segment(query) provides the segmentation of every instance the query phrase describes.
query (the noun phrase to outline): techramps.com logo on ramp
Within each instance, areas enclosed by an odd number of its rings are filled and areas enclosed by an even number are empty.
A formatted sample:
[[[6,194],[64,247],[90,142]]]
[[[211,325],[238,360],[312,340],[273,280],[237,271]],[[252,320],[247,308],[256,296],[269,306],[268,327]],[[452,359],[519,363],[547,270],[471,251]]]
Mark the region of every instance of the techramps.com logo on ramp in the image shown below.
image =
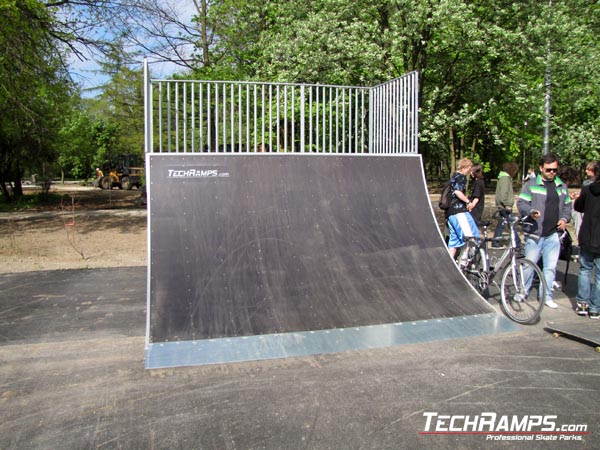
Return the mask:
[[[222,170],[222,168],[214,167],[207,168],[205,167],[187,167],[183,168],[167,168],[167,178],[172,179],[195,179],[218,178],[227,178],[230,176],[229,172]]]
[[[424,412],[425,423],[424,430],[418,433],[422,435],[479,435],[485,437],[485,441],[582,441],[584,436],[590,435],[587,424],[557,424],[558,415],[531,415],[517,416],[501,415],[491,412],[484,412],[478,415],[446,415],[435,412]]]

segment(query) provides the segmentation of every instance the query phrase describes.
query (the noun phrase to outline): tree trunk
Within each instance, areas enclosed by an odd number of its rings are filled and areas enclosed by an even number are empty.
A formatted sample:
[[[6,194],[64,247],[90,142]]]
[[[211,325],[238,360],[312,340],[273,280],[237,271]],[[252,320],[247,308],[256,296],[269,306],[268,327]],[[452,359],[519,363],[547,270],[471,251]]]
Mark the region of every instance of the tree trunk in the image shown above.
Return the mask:
[[[0,189],[6,202],[10,202],[12,199],[11,194],[7,187],[5,182],[3,181],[1,182],[0,183]]]
[[[453,128],[451,125],[449,128],[450,160],[450,170],[451,174],[455,172],[456,168],[456,156],[454,142],[454,133]]]

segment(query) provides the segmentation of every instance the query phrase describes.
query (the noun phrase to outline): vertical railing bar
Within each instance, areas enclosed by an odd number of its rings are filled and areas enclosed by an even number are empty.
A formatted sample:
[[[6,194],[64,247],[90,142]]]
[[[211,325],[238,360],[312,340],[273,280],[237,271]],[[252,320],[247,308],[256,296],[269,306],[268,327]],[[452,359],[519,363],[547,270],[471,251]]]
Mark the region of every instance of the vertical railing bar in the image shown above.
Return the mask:
[[[366,120],[368,126],[368,123],[369,118],[365,116],[365,90],[361,89],[361,114],[360,118],[361,126],[361,153],[365,153],[365,122]],[[369,149],[367,148],[367,153]]]
[[[199,83],[198,88],[199,110],[198,115],[199,125],[198,123],[199,129],[199,150],[200,152],[204,151],[204,134],[203,130],[204,124],[203,111],[204,111],[203,88],[203,83]]]
[[[372,99],[372,105],[370,105],[370,109],[373,111],[372,116],[372,125],[370,129],[371,135],[372,133],[372,138],[373,152],[376,153],[378,152],[378,148],[377,141],[378,137],[377,128],[377,123],[379,111],[378,110],[378,101],[379,89],[376,88],[371,91]]]
[[[276,88],[276,130],[277,136],[276,134],[277,141],[276,139],[277,145],[277,149],[278,153],[280,149],[281,148],[280,143],[280,85],[277,85]]]
[[[384,136],[385,126],[383,114],[383,106],[385,102],[385,87],[383,86],[378,89],[378,122],[376,125],[378,132],[378,145],[379,153],[384,153],[385,149],[385,134]]]
[[[354,124],[355,122],[354,131],[355,153],[362,153],[361,138],[362,140],[362,107],[361,100],[362,90],[361,88],[357,88],[354,95]]]
[[[399,142],[398,151],[402,153],[405,153],[407,149],[405,140],[406,132],[405,122],[406,118],[406,111],[404,107],[407,98],[404,90],[405,84],[406,86],[405,80],[401,80],[398,84],[399,94],[400,100],[398,106],[398,112],[400,119],[400,123],[397,138]]]
[[[240,153],[242,151],[243,135],[243,125],[242,118],[243,120],[242,105],[242,84],[238,84],[238,101],[237,99],[238,107],[238,149]]]
[[[254,118],[253,116],[254,122],[253,120],[254,125],[253,130],[254,128],[254,151],[258,150],[257,149],[258,142],[257,141],[258,136],[257,135],[257,104],[257,86],[255,83],[253,86],[254,104],[254,109],[253,107],[254,112]]]
[[[396,123],[395,132],[395,149],[396,153],[401,153],[403,148],[402,137],[402,131],[404,127],[403,118],[404,118],[402,108],[403,99],[404,97],[402,87],[402,80],[398,80],[395,84],[396,99],[395,106]]]
[[[385,111],[386,102],[388,101],[386,93],[386,85],[381,90],[380,107],[381,121],[379,126],[381,127],[381,150],[383,154],[387,153],[387,123]]]
[[[336,116],[335,123],[335,143],[334,147],[335,149],[335,153],[338,153],[340,149],[339,128],[340,115],[339,110],[339,96],[340,88],[335,88],[335,118]]]
[[[251,121],[250,112],[250,85],[246,83],[246,112],[245,110],[246,118],[246,148],[248,152],[254,151],[251,149],[250,140],[250,119]]]
[[[212,126],[211,107],[211,83],[207,83],[207,152],[215,151],[211,147],[212,134],[211,131]]]
[[[410,78],[404,77],[400,80],[401,86],[402,99],[400,103],[401,112],[402,118],[402,134],[400,138],[402,142],[402,152],[411,152],[411,144],[408,133],[410,124],[409,126],[410,95],[407,89]]]
[[[223,82],[222,86],[223,90],[223,113],[222,118],[223,116],[223,122],[222,126],[223,130],[222,132],[223,138],[222,151],[226,153],[228,148],[227,133],[227,84]]]
[[[165,101],[163,98],[163,83],[159,81],[159,149],[162,154],[164,152],[163,135],[163,102]]]
[[[317,154],[319,151],[320,139],[320,132],[319,134],[320,129],[319,125],[320,123],[319,116],[320,118],[321,110],[319,101],[320,95],[319,97],[320,90],[318,86],[315,89],[316,94],[315,115],[315,125],[316,129],[315,136],[315,147]]]
[[[411,152],[411,148],[408,131],[409,131],[409,109],[410,91],[407,89],[408,87],[409,78],[403,77],[402,84],[402,99],[401,103],[402,119],[402,133],[401,137],[402,145],[402,152],[406,153]]]
[[[182,99],[183,106],[183,151],[187,153],[187,123],[188,119],[187,112],[187,104],[188,100],[187,95],[187,83],[183,82],[183,101]]]
[[[172,103],[171,96],[172,98],[171,91],[171,86],[167,84],[167,151],[170,153],[172,150],[172,120],[173,120],[172,115],[172,107],[173,109]]]
[[[394,101],[392,106],[393,114],[394,125],[393,136],[393,145],[394,153],[400,153],[401,145],[401,131],[403,126],[402,121],[402,113],[401,108],[402,96],[401,79],[398,79],[393,82],[393,89]]]
[[[308,151],[312,153],[313,133],[313,88],[309,86],[309,142]]]
[[[388,118],[388,130],[389,135],[388,142],[388,153],[393,153],[394,147],[394,141],[395,119],[394,113],[395,111],[395,95],[393,86],[393,82],[388,83],[388,88],[389,96],[386,111]]]
[[[328,89],[329,93],[329,127],[328,125],[329,133],[329,144],[327,152],[331,154],[333,147],[333,137],[334,133],[333,128],[334,124],[333,119],[333,87],[329,87]]]
[[[177,81],[174,86],[175,86],[175,152],[179,152],[179,84]]]
[[[346,142],[347,138],[346,127],[346,89],[342,87],[342,153],[346,153]]]
[[[418,94],[418,72],[413,72],[412,77],[412,90],[411,88],[413,102],[412,103],[412,118],[413,126],[411,132],[412,139],[413,143],[413,153],[418,153],[418,135],[419,131],[418,126]]]
[[[191,93],[190,92],[191,100],[191,118],[190,122],[191,130],[190,134],[191,138],[191,152],[195,154],[195,94],[194,83],[190,83],[190,87]]]
[[[220,118],[219,107],[219,85],[213,82],[213,89],[215,100],[215,107],[213,116],[214,128],[214,145],[213,152],[219,152],[219,129],[220,121],[219,123]]]
[[[206,151],[209,152],[213,150],[211,147],[212,137],[212,122],[213,120],[212,115],[213,111],[212,106],[212,100],[211,93],[212,83],[207,82],[205,86],[206,87],[205,92],[206,116]]]
[[[372,116],[372,125],[370,129],[372,144],[373,148],[372,149],[373,153],[378,153],[378,146],[377,142],[378,138],[377,127],[378,117],[379,113],[378,108],[378,101],[379,89],[376,88],[371,91],[371,97],[372,103],[369,108],[373,111]]]
[[[388,107],[388,114],[390,117],[390,153],[396,153],[396,140],[397,114],[396,116],[397,99],[395,85],[395,81],[390,84],[390,96],[391,100]]]
[[[402,99],[401,85],[398,81],[394,83],[394,88],[396,100],[394,104],[395,117],[394,138],[394,153],[400,153],[401,145],[402,114],[400,106]]]
[[[385,152],[386,154],[390,153],[390,142],[391,138],[390,131],[391,126],[390,119],[389,107],[391,100],[391,96],[390,83],[386,84],[384,101],[382,110],[384,114],[384,119],[385,123],[384,128],[386,134],[385,139]]]
[[[324,85],[322,88],[322,101],[323,105],[322,112],[322,152],[327,152],[326,145],[326,133],[327,128],[326,111],[326,107],[327,89]]]
[[[230,145],[231,154],[232,153],[236,152],[235,143],[235,84],[230,82],[229,89],[229,98],[230,96],[229,105],[229,119],[230,127],[229,131]]]
[[[300,151],[305,153],[305,106],[306,108],[305,101],[305,86],[301,84],[300,89]]]
[[[272,102],[273,98],[272,85],[269,85],[269,147],[271,151],[273,151],[272,142],[273,133],[272,116]],[[276,151],[278,152],[278,148]]]
[[[284,113],[283,111],[284,117],[284,152],[288,153],[288,110],[287,112],[288,106],[288,86],[284,84]]]
[[[358,153],[358,149],[359,141],[358,137],[359,135],[359,129],[358,114],[359,110],[358,106],[359,90],[357,89],[354,93],[354,153]]]
[[[291,147],[290,145],[292,154],[295,150],[295,91],[296,87],[292,85],[291,90]]]
[[[262,145],[263,151],[266,151],[265,132],[265,85],[261,83],[261,136],[260,141]]]
[[[386,86],[385,113],[386,120],[387,140],[386,146],[388,154],[392,152],[393,148],[393,129],[394,125],[393,120],[393,105],[394,99],[393,94],[392,83],[387,82]]]
[[[390,149],[389,147],[390,141],[390,120],[389,107],[391,99],[390,98],[390,83],[386,83],[384,91],[384,99],[382,105],[382,110],[384,121],[384,126],[385,138],[384,143],[385,149],[385,153],[388,154]]]

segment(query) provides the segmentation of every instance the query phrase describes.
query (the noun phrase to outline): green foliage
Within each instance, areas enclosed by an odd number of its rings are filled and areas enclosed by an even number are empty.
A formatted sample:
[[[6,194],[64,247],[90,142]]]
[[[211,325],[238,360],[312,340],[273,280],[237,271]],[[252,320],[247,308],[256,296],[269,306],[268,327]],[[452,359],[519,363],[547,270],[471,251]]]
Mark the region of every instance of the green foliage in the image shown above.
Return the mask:
[[[71,85],[61,63],[63,55],[54,44],[54,39],[51,33],[53,18],[49,11],[39,2],[32,0],[1,2],[0,8],[0,188],[5,198],[22,196],[21,179],[25,172],[40,172],[55,159],[57,130],[61,127],[63,113],[68,104],[68,97]],[[9,182],[14,187],[11,193],[7,188]]]
[[[15,199],[7,199],[3,196],[0,196],[0,212],[11,212],[27,210],[42,206],[55,206],[60,205],[64,196],[59,194],[44,192],[37,192],[39,193],[26,194]]]
[[[213,52],[210,67],[201,64],[196,76],[311,83],[361,85],[373,85],[413,70],[420,71],[420,147],[427,167],[438,167],[450,158],[449,130],[453,129],[453,146],[459,154],[469,154],[497,171],[505,161],[521,161],[527,165],[541,155],[545,116],[544,105],[546,68],[550,67],[552,78],[552,149],[568,160],[597,154],[600,110],[600,50],[596,43],[600,25],[600,5],[582,0],[567,2],[526,2],[445,0],[440,2],[401,0],[350,1],[342,0],[298,1],[224,0],[210,3],[209,18]]]
[[[97,89],[101,92],[97,97],[80,102],[72,110],[65,125],[61,130],[60,151],[58,162],[65,171],[75,177],[86,179],[94,177],[94,167],[102,167],[119,154],[143,154],[143,76],[140,70],[132,70],[124,62],[124,52],[120,43],[115,43],[113,49],[101,65],[102,72],[109,76],[109,81]]]
[[[600,4],[583,0],[564,2],[508,2],[504,0],[395,0],[298,0],[217,0],[193,2],[198,11],[193,34],[171,38],[198,39],[192,61],[184,62],[194,70],[182,76],[207,79],[276,81],[371,86],[415,70],[419,71],[420,147],[428,173],[438,173],[452,166],[452,159],[467,155],[495,173],[505,161],[517,161],[525,167],[535,162],[542,152],[546,70],[551,76],[551,150],[557,152],[564,162],[573,165],[600,157],[600,48],[596,42],[600,31]],[[145,15],[141,11],[157,11],[159,2],[126,0],[117,3],[92,1],[48,3],[36,0],[7,0],[0,3],[0,190],[8,197],[7,183],[13,183],[18,196],[20,178],[25,174],[51,170],[55,161],[70,174],[87,178],[94,168],[118,153],[143,153],[142,72],[128,64],[136,52],[127,52],[126,34],[111,30],[110,38],[89,39],[95,20],[104,24],[128,23],[133,16],[167,19],[168,14]],[[68,48],[78,54],[75,41],[106,52],[101,71],[110,77],[96,98],[81,102],[62,66]],[[169,28],[158,23],[141,23],[147,32]]]
[[[84,112],[76,111],[65,126],[61,130],[60,134],[61,140],[61,150],[58,159],[58,164],[69,174],[77,178],[87,179],[94,176],[94,167],[101,167],[115,155],[126,152],[127,148],[121,139],[123,134],[121,125],[114,122],[106,122],[102,119],[93,119]]]

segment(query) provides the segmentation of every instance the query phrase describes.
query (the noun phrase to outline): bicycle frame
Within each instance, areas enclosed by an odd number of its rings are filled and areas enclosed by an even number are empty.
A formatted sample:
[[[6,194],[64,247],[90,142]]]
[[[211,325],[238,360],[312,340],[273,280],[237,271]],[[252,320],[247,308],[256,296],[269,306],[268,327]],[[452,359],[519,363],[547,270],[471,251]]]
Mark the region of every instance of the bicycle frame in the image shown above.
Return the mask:
[[[508,218],[502,218],[505,225],[509,225],[510,239],[510,245],[496,261],[493,268],[490,263],[490,256],[488,243],[494,241],[494,238],[488,237],[488,228],[492,222],[486,222],[481,225],[483,232],[483,237],[478,239],[471,237],[472,241],[477,243],[474,250],[468,256],[465,262],[464,266],[469,267],[477,254],[482,250],[485,258],[485,272],[479,274],[485,277],[488,284],[493,282],[498,286],[494,281],[495,276],[503,271],[508,264],[512,264],[514,272],[516,265],[513,260],[517,257],[518,248],[517,243],[516,225],[521,219],[512,215]],[[464,273],[465,269],[461,268]]]
[[[460,270],[467,279],[486,299],[489,295],[489,286],[491,282],[499,289],[501,296],[501,308],[509,318],[519,323],[530,324],[538,320],[543,307],[546,289],[543,274],[535,263],[523,257],[520,252],[516,225],[524,220],[511,215],[507,218],[502,218],[505,224],[509,224],[510,244],[495,262],[494,267],[490,267],[490,259],[488,243],[496,240],[488,237],[488,228],[492,221],[479,224],[483,229],[482,238],[469,237],[461,253],[459,263]],[[497,274],[503,275],[500,285],[493,280]],[[537,285],[533,286],[534,275],[537,275]],[[532,292],[537,293],[532,296]]]

